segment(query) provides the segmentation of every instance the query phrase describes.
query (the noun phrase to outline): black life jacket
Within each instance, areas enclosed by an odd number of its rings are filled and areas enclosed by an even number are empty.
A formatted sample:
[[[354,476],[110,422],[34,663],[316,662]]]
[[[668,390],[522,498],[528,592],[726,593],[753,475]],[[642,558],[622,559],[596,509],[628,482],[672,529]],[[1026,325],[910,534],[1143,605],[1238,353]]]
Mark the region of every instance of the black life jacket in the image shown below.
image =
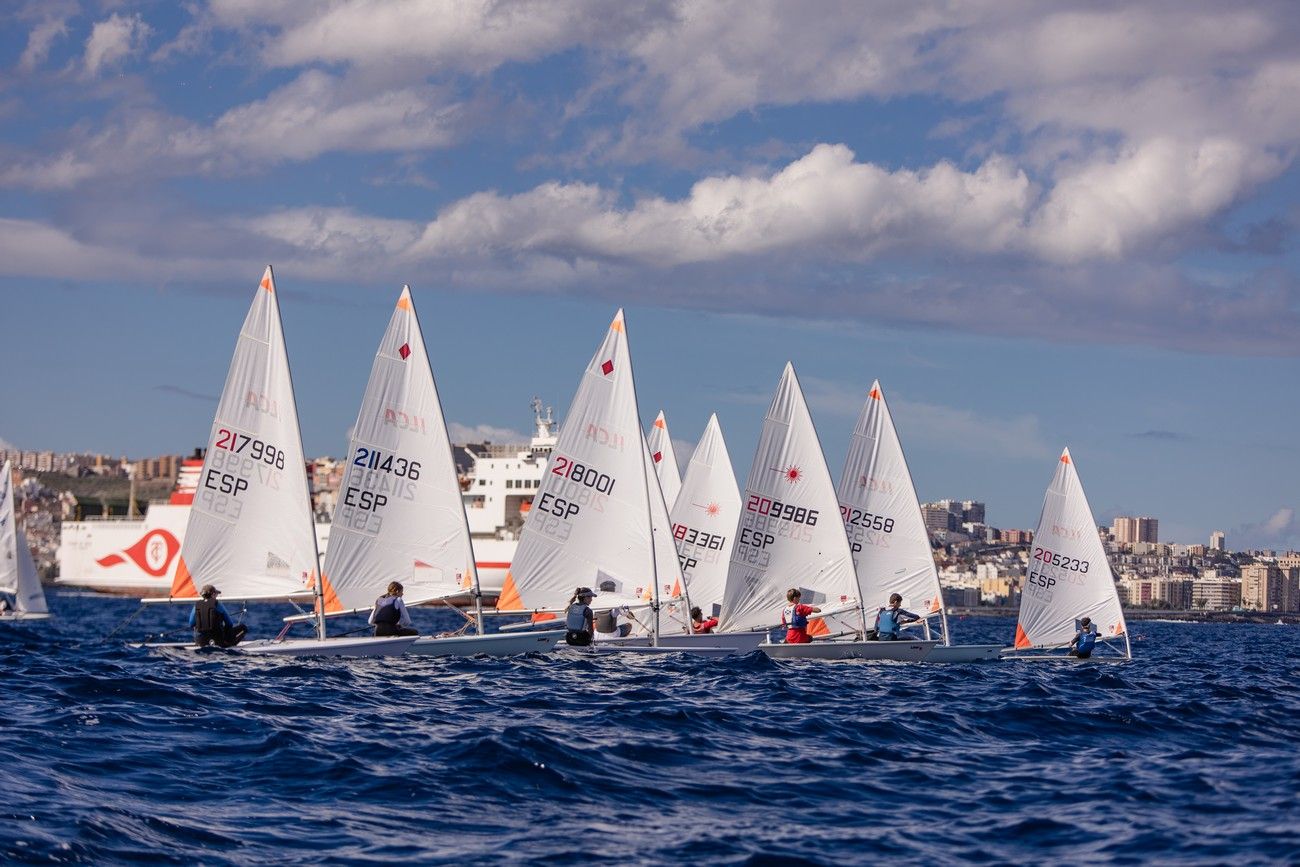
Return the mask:
[[[217,606],[219,602],[213,597],[206,597],[199,600],[195,605],[195,630],[201,632],[211,632],[219,628],[223,622]]]
[[[396,607],[396,603],[399,597],[393,596],[385,596],[379,598],[376,603],[377,609],[374,618],[375,624],[384,624],[395,625],[399,623],[400,619],[400,613]]]

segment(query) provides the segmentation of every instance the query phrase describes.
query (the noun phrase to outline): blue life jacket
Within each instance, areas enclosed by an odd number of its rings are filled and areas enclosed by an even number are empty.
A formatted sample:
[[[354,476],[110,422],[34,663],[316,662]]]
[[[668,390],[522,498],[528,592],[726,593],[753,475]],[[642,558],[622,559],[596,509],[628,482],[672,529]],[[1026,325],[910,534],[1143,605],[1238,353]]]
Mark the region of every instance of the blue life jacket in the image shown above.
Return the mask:
[[[580,602],[574,602],[567,608],[565,624],[567,629],[571,631],[589,631],[587,615],[590,611],[589,607]]]
[[[877,624],[877,629],[879,633],[884,634],[897,635],[901,626],[899,619],[895,611],[890,608],[884,608],[879,612]]]
[[[395,596],[385,596],[377,599],[376,603],[377,609],[374,616],[374,620],[375,624],[386,624],[395,625],[399,623],[400,619],[400,612],[397,610],[396,603],[399,597]]]
[[[808,618],[806,614],[799,614],[799,603],[786,607],[784,611],[784,618],[788,627],[796,629],[806,629],[808,624]]]
[[[1075,649],[1079,652],[1091,652],[1095,646],[1097,635],[1090,630],[1083,632],[1078,638]]]

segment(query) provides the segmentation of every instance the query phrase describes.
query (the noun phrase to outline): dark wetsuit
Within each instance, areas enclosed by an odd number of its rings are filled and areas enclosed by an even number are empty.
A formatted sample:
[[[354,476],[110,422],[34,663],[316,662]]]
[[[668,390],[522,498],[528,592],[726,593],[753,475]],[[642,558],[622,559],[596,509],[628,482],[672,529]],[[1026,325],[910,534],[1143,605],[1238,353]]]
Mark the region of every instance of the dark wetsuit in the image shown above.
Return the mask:
[[[205,647],[210,643],[223,648],[233,647],[239,643],[247,632],[247,627],[241,624],[235,625],[226,609],[214,597],[201,598],[195,605],[189,619],[189,625],[193,628],[196,647]]]

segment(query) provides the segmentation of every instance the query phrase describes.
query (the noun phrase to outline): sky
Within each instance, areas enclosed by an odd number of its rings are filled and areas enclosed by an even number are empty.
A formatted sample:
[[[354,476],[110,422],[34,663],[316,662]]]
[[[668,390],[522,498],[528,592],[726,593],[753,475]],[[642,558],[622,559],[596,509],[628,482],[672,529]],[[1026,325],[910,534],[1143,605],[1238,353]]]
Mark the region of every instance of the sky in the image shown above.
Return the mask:
[[[625,308],[643,419],[663,408],[683,465],[712,411],[718,413],[739,478],[745,478],[763,415],[786,360],[794,361],[835,477],[871,381],[881,380],[922,499],[983,499],[994,526],[1033,527],[1060,448],[1070,447],[1099,523],[1123,513],[1158,517],[1162,540],[1197,543],[1224,529],[1230,548],[1300,548],[1300,167],[1300,8],[1289,2],[837,2],[597,0],[334,0],[310,4],[285,0],[15,0],[0,6],[0,440],[24,448],[150,456],[204,445],[236,335],[266,263],[274,265],[307,454],[342,454],[380,336],[403,283],[411,284],[453,436],[501,441],[528,433],[535,393],[562,414],[615,309]]]

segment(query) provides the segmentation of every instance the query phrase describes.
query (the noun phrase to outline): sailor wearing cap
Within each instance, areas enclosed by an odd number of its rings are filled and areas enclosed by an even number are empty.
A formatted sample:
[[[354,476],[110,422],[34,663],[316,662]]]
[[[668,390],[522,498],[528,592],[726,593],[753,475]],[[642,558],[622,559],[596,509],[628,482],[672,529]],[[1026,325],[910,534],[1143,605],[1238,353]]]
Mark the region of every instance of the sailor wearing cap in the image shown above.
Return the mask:
[[[594,628],[594,617],[590,604],[594,596],[593,592],[587,587],[578,587],[575,591],[566,612],[566,631],[565,642],[572,646],[587,646],[591,644]]]
[[[246,634],[247,627],[241,624],[236,626],[225,607],[216,600],[220,592],[214,585],[206,584],[201,590],[200,597],[190,615],[189,624],[194,632],[195,646],[202,648],[211,643],[223,648],[236,646]]]

